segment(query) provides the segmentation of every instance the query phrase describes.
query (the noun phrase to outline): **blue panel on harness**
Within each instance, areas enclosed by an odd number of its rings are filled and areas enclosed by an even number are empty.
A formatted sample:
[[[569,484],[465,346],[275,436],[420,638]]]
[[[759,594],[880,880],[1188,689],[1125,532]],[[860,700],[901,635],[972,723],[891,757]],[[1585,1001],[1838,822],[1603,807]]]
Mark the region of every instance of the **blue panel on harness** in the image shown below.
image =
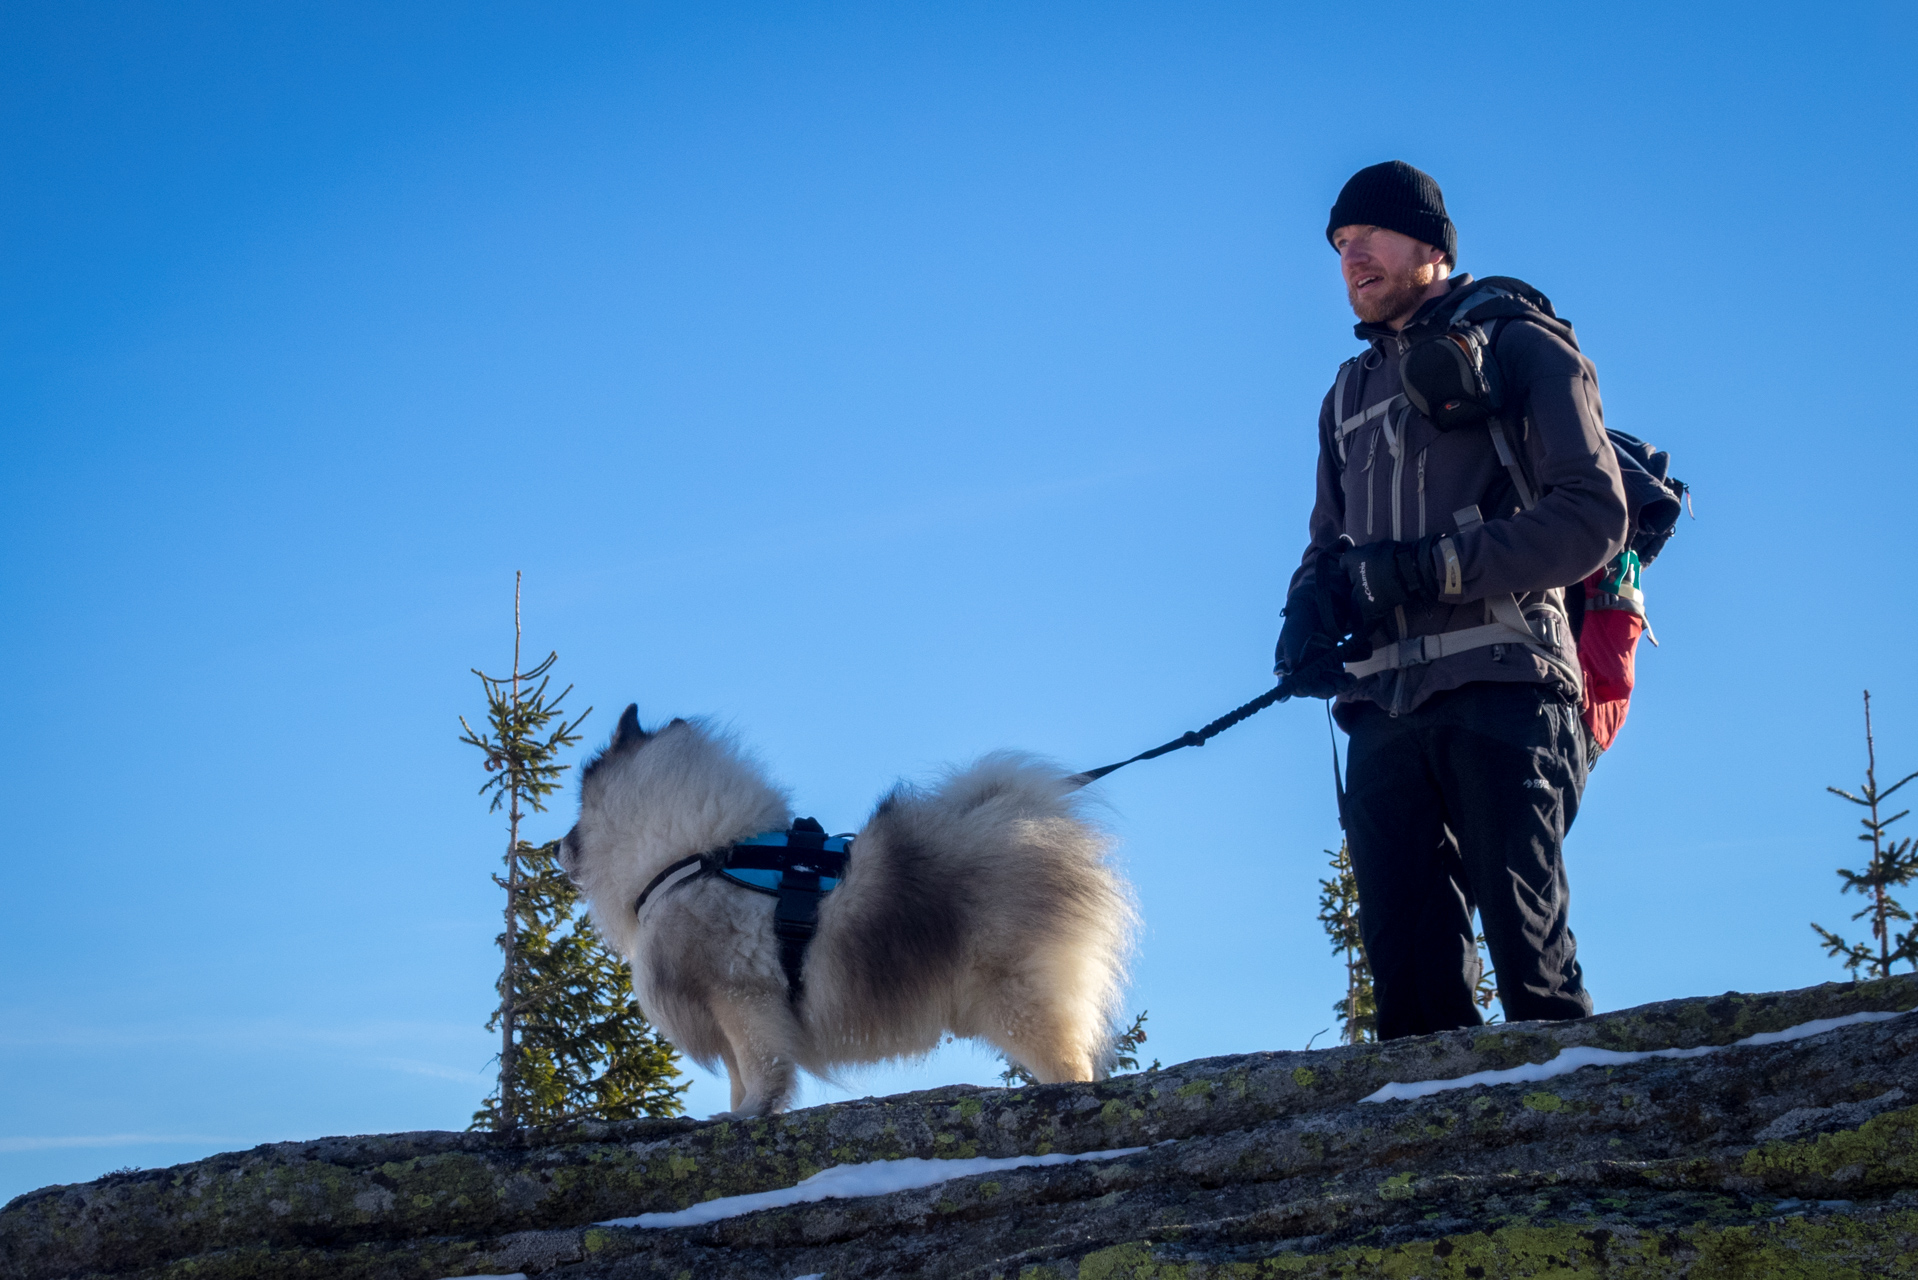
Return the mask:
[[[723,877],[744,887],[771,894],[778,894],[786,872],[777,869],[752,867],[748,868],[727,865],[720,870]],[[819,880],[819,892],[823,895],[838,887],[840,877],[821,876]]]
[[[762,833],[736,843],[719,855],[718,868],[723,877],[754,891],[777,894],[783,889],[802,888],[822,896],[837,887],[848,863],[852,838],[848,836],[825,836],[821,830],[808,830],[801,824],[819,825],[808,819],[800,819],[791,830]]]
[[[798,819],[791,830],[760,833],[735,843],[731,848],[815,848],[830,853],[848,853],[853,843],[853,835],[824,836],[822,832],[802,830],[799,824],[810,823],[816,827],[816,821],[811,819]]]

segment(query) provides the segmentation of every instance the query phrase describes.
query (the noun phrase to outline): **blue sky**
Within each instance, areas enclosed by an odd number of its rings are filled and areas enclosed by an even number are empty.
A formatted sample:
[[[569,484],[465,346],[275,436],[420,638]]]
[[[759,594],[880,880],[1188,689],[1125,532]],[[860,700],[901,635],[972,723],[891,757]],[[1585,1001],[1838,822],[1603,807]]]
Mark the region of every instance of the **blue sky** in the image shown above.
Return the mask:
[[[500,833],[454,719],[483,705],[468,667],[508,661],[513,571],[525,571],[528,645],[557,651],[594,744],[630,699],[650,718],[707,713],[735,727],[830,829],[852,828],[889,782],[1009,745],[1085,767],[1129,754],[1221,713],[1266,686],[1282,586],[1303,542],[1318,400],[1353,341],[1323,217],[1353,168],[1398,156],[1438,176],[1460,229],[1462,270],[1523,276],[1554,297],[1598,365],[1610,423],[1672,449],[1699,509],[1646,580],[1657,635],[1624,736],[1596,772],[1569,849],[1574,925],[1599,1007],[1838,978],[1806,924],[1845,920],[1833,867],[1858,857],[1848,808],[1823,792],[1862,773],[1859,690],[1873,689],[1886,771],[1918,768],[1912,596],[1913,358],[1903,331],[1914,181],[1914,21],[1908,6],[1380,5],[1361,12],[1275,5],[68,5],[0,10],[0,559],[10,837],[0,938],[0,1194],[282,1138],[464,1125],[486,1088]],[[1147,923],[1132,995],[1164,1060],[1301,1045],[1327,1025],[1343,979],[1313,917],[1323,849],[1338,842],[1323,714],[1299,703],[1100,785]],[[854,1095],[994,1075],[990,1058],[963,1048],[847,1081]],[[692,1109],[723,1107],[723,1085],[701,1075]],[[530,831],[563,832],[572,797]]]

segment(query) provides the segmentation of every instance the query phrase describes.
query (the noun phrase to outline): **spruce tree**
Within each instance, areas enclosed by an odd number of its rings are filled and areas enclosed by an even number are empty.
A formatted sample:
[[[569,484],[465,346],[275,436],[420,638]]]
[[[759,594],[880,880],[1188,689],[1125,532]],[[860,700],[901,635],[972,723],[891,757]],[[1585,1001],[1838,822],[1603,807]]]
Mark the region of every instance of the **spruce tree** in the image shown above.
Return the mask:
[[[1480,932],[1475,937],[1475,944],[1479,953],[1481,971],[1475,987],[1474,1000],[1479,1007],[1489,1011],[1497,996],[1495,971],[1491,964],[1484,934]],[[1501,1018],[1495,1014],[1485,1019],[1489,1023],[1497,1023]]]
[[[482,735],[461,716],[462,741],[483,750],[488,777],[479,794],[491,796],[491,812],[507,811],[505,874],[492,877],[506,893],[498,1005],[486,1025],[501,1034],[498,1085],[473,1118],[473,1127],[503,1130],[589,1119],[612,1120],[682,1112],[676,1055],[648,1024],[635,1003],[627,969],[603,944],[558,861],[558,840],[535,846],[521,838],[521,823],[561,787],[560,751],[579,742],[578,728],[592,708],[568,722],[561,705],[571,688],[549,692],[556,651],[529,670],[521,670],[520,579],[516,573],[514,654],[511,675],[494,678],[475,668],[486,697],[488,731]]]
[[[1347,843],[1342,841],[1338,851],[1325,850],[1333,877],[1319,881],[1321,887],[1319,919],[1330,940],[1334,954],[1343,957],[1348,984],[1344,996],[1332,1006],[1340,1020],[1342,1041],[1350,1045],[1376,1040],[1376,1006],[1371,972],[1364,952],[1359,923],[1358,890]]]
[[[1910,923],[1913,917],[1890,892],[1918,878],[1918,858],[1913,839],[1893,840],[1887,830],[1910,812],[1906,809],[1887,817],[1881,816],[1881,804],[1918,775],[1917,771],[1882,789],[1876,783],[1874,741],[1869,690],[1863,693],[1868,768],[1860,795],[1829,786],[1827,791],[1868,811],[1860,821],[1865,830],[1856,838],[1870,845],[1872,854],[1864,870],[1838,869],[1843,892],[1856,892],[1866,898],[1866,904],[1850,918],[1854,920],[1869,918],[1871,940],[1852,943],[1816,923],[1811,924],[1829,955],[1840,960],[1853,977],[1882,978],[1891,976],[1893,963],[1903,960],[1918,972],[1918,928],[1895,932],[1896,922]]]

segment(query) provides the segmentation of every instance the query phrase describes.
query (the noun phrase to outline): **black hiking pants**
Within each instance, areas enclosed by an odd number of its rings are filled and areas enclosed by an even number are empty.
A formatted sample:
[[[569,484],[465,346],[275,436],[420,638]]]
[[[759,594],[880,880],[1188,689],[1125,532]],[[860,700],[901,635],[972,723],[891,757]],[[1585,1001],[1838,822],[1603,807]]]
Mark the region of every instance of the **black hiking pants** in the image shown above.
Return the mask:
[[[1585,746],[1577,711],[1550,689],[1530,684],[1473,683],[1434,696],[1415,710],[1395,717],[1368,701],[1343,706],[1338,717],[1350,735],[1345,820],[1360,902],[1360,928],[1375,985],[1380,1040],[1479,1025],[1483,1020],[1472,998],[1480,971],[1471,912],[1478,908],[1506,1020],[1560,1020],[1591,1014],[1570,927],[1562,841],[1575,816],[1586,777]]]

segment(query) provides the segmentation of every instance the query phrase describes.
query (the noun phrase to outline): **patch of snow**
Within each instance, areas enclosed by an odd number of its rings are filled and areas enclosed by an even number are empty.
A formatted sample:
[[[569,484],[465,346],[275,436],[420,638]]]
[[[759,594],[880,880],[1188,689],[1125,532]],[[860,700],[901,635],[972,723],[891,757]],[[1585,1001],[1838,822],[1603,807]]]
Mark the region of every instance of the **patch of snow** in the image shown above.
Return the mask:
[[[1905,1015],[1897,1012],[1865,1012],[1833,1018],[1818,1019],[1779,1031],[1758,1033],[1729,1045],[1627,1052],[1581,1047],[1563,1050],[1548,1062],[1527,1064],[1507,1069],[1482,1071],[1451,1079],[1390,1083],[1359,1101],[1375,1103],[1423,1097],[1444,1091],[1486,1085],[1535,1082],[1570,1073],[1585,1066],[1612,1066],[1630,1064],[1654,1058],[1693,1058],[1740,1046],[1776,1044],[1816,1035],[1847,1025],[1888,1020]]]
[[[914,1157],[840,1165],[825,1169],[793,1186],[770,1191],[712,1199],[676,1212],[646,1214],[601,1222],[596,1225],[613,1227],[668,1228],[696,1225],[756,1211],[828,1199],[872,1196],[932,1186],[956,1178],[1027,1167],[1116,1158],[1143,1152],[1146,1146],[1081,1153],[998,1158],[928,1159]]]
[[[1889,1020],[1903,1015],[1897,1012],[1866,1012],[1850,1015],[1816,1020],[1779,1031],[1759,1033],[1736,1042],[1733,1047],[1741,1045],[1763,1045],[1786,1042],[1815,1035],[1844,1026],[1859,1023]]]

